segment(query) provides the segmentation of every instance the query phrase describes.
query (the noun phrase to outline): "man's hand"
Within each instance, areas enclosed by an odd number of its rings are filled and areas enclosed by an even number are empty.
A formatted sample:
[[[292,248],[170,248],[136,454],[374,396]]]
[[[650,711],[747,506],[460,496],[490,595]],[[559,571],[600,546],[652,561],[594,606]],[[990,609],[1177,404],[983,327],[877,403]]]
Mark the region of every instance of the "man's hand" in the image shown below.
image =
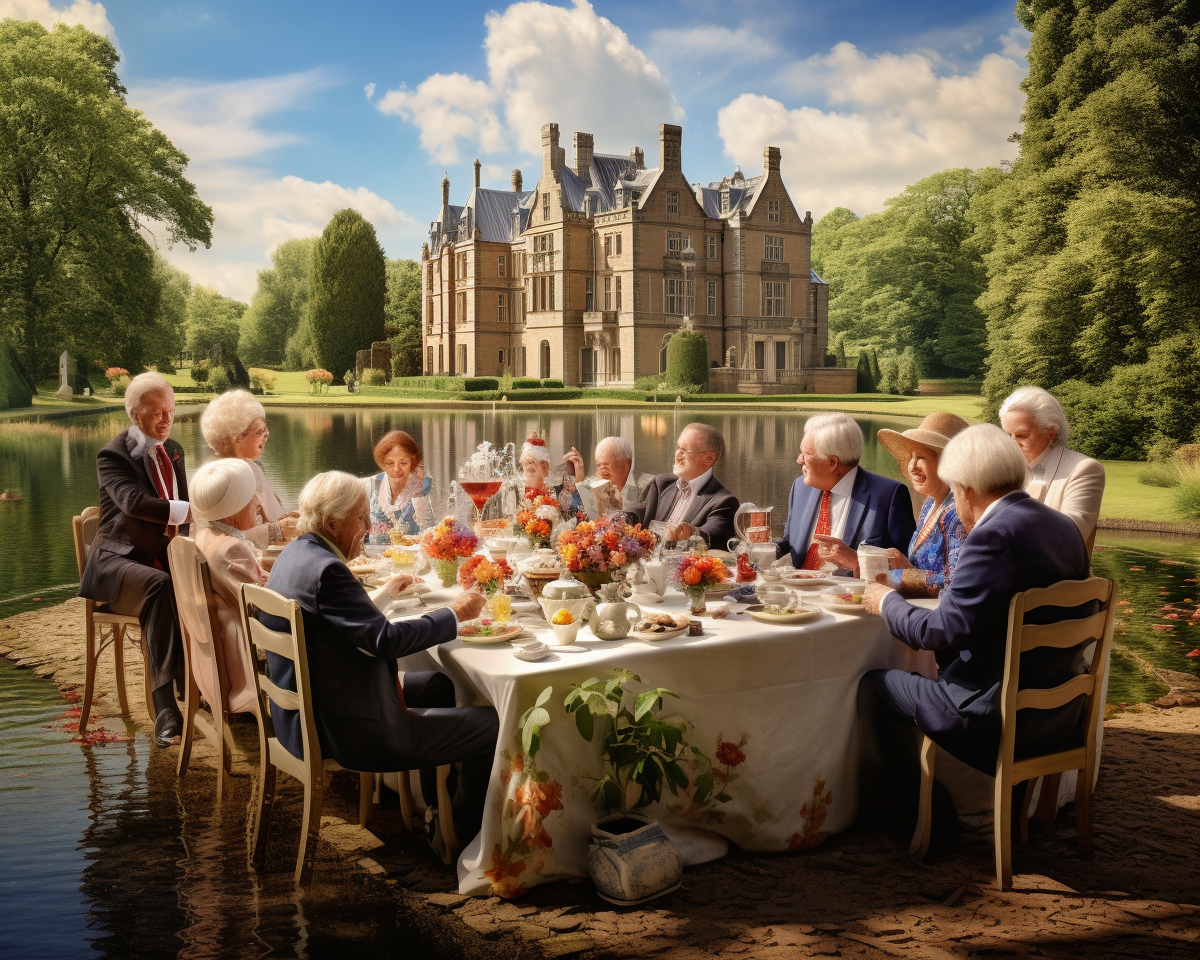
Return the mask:
[[[397,574],[385,581],[383,585],[389,594],[393,598],[404,589],[413,583],[414,579],[410,574]]]
[[[685,522],[679,522],[668,528],[667,535],[667,539],[674,542],[682,541],[690,539],[694,532],[694,528],[689,524]]]
[[[857,553],[848,546],[840,539],[834,536],[817,534],[814,538],[818,544],[818,554],[821,560],[832,562],[840,569],[850,570],[857,575],[858,562]]]
[[[586,472],[583,457],[573,445],[568,452],[562,458],[564,464],[570,464],[573,469],[575,479],[578,483],[585,478]]]
[[[892,588],[879,583],[872,583],[867,585],[864,594],[863,606],[870,614],[879,615],[881,611],[881,605],[884,599],[889,593],[893,592]]]
[[[474,619],[478,617],[486,603],[487,599],[483,592],[476,586],[465,592],[452,603],[451,608],[460,622]]]

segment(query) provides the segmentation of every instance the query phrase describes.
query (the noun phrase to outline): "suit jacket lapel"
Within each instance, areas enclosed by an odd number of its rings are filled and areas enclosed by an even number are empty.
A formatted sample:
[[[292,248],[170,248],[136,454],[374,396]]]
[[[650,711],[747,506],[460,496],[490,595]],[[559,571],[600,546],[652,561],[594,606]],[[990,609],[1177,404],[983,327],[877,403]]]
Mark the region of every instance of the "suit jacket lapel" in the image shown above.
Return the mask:
[[[866,498],[867,474],[860,466],[853,485],[847,511],[846,520],[841,538],[843,542],[849,546],[853,544],[863,520],[866,510]]]
[[[660,492],[660,506],[655,512],[657,516],[661,516],[664,520],[670,515],[678,495],[678,490],[677,479]],[[646,524],[650,522],[649,516]]]
[[[716,491],[717,481],[714,475],[710,475],[709,479],[700,490],[691,489],[691,501],[686,508],[683,521],[695,527],[694,520],[708,500]]]
[[[801,488],[800,497],[795,510],[797,530],[797,538],[790,541],[792,549],[803,555],[812,541],[818,517],[821,491],[807,485],[800,479]],[[804,528],[800,529],[800,517],[808,517]]]

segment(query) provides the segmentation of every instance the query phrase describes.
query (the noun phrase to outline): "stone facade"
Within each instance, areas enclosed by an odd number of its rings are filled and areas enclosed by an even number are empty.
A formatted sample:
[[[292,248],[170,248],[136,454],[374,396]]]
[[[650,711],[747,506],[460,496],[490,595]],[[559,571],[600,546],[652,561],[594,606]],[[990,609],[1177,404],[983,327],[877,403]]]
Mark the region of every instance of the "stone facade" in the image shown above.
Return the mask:
[[[422,251],[424,372],[428,374],[558,377],[568,384],[622,385],[665,370],[667,339],[685,324],[708,335],[710,365],[730,368],[735,383],[778,385],[793,393],[814,390],[816,369],[823,367],[828,338],[828,286],[810,267],[811,214],[799,215],[780,175],[780,150],[766,147],[762,174],[748,179],[739,171],[707,186],[689,183],[682,170],[682,129],[669,123],[660,126],[658,168],[645,168],[643,151],[635,146],[627,156],[595,154],[591,134],[574,134],[575,164],[568,168],[556,123],[542,127],[542,170],[532,190],[524,191],[521,171],[514,171],[510,191],[482,190],[476,161],[474,187],[464,206],[449,205],[449,181],[443,178],[441,208]]]

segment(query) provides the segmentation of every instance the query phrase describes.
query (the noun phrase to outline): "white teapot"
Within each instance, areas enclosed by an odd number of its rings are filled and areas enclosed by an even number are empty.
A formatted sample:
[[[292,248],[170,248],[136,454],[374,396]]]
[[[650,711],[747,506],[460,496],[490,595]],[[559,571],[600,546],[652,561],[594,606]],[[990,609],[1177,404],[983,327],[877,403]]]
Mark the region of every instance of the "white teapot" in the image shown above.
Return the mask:
[[[601,640],[614,640],[626,638],[630,631],[642,616],[641,608],[637,604],[624,599],[624,585],[620,582],[612,582],[599,587],[599,599],[592,614],[591,622],[593,634]]]

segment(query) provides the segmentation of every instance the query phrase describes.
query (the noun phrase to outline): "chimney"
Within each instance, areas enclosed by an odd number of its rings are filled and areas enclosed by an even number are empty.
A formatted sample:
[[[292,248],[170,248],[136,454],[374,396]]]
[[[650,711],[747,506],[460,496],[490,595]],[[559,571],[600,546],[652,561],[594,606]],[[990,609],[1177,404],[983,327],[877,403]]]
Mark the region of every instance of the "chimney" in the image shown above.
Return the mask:
[[[592,163],[594,143],[593,134],[577,132],[574,135],[575,161],[574,172],[582,179],[590,182],[590,168]]]
[[[477,157],[474,162],[474,190],[479,192],[480,186],[480,175],[481,165],[480,161]]]
[[[682,130],[680,126],[672,124],[661,124],[659,133],[660,145],[660,168],[663,172],[670,170],[681,171],[681,146]]]
[[[636,170],[640,170],[644,169],[644,153],[641,147],[634,146],[630,152],[630,160],[634,165]]]
[[[559,135],[559,129],[557,123],[550,123],[542,126],[541,132],[542,148],[542,174],[553,173],[561,169],[561,155],[558,143]]]
[[[512,190],[515,192],[522,192],[522,184],[523,186],[522,174],[519,168],[513,170],[511,180]]]
[[[764,172],[778,175],[780,171],[781,150],[777,147],[768,146],[764,148]]]

